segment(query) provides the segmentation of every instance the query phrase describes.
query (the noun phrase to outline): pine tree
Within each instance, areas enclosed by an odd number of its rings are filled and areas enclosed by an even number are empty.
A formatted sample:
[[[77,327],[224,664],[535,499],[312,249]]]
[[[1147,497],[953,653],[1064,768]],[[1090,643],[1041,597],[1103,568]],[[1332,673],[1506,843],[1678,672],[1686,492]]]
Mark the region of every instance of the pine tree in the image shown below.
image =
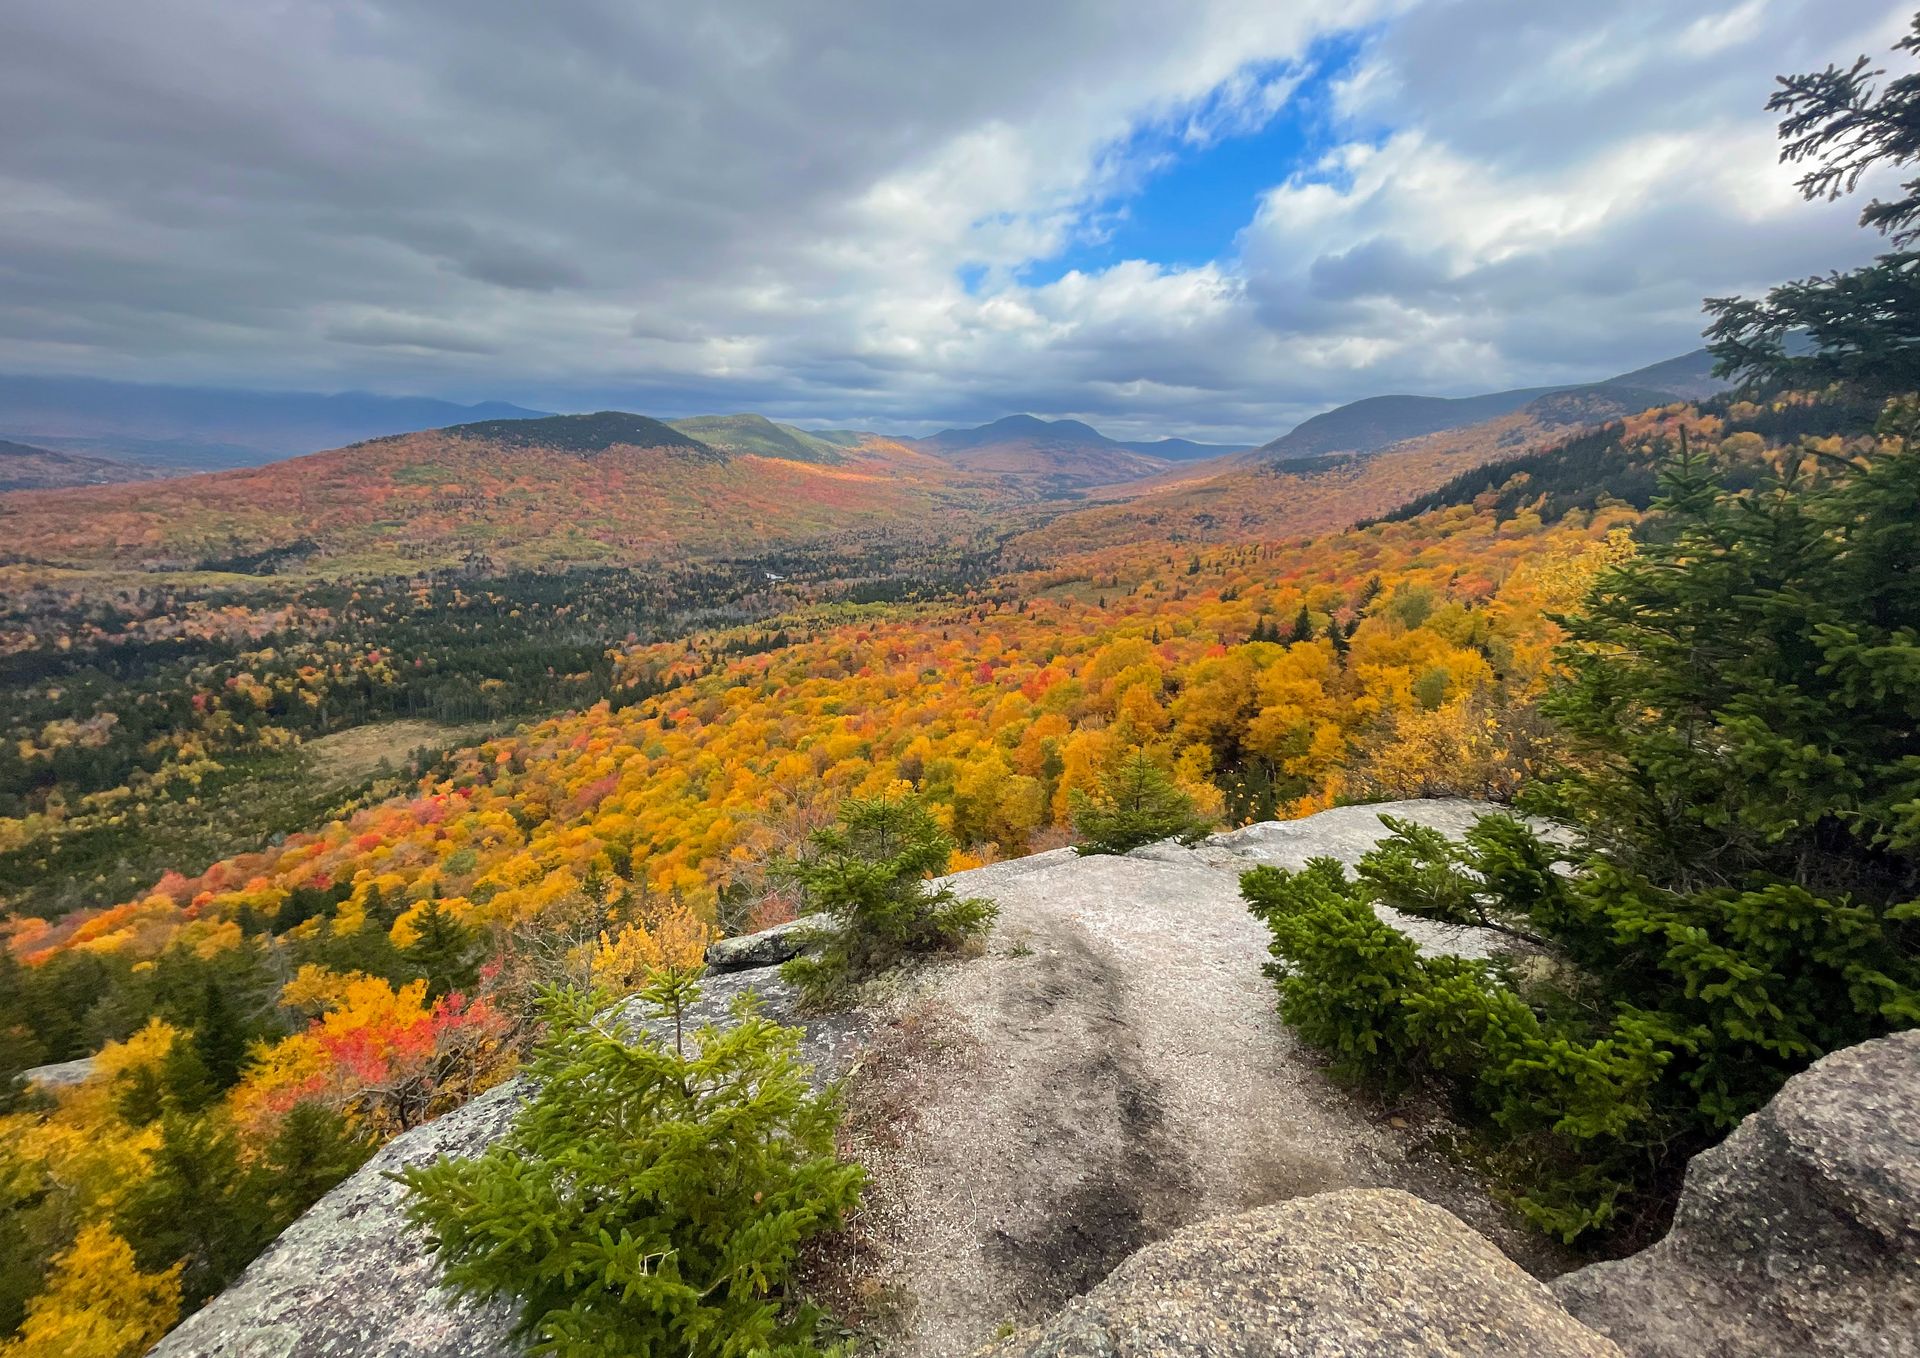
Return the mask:
[[[158,1119],[165,1110],[167,1094],[161,1071],[150,1064],[142,1064],[122,1074],[115,1084],[114,1101],[116,1113],[132,1127],[145,1127]]]
[[[276,1233],[361,1166],[376,1148],[372,1142],[357,1131],[340,1112],[318,1103],[303,1100],[288,1111],[263,1157],[268,1208]]]
[[[1211,821],[1199,814],[1194,799],[1178,787],[1165,769],[1145,750],[1136,750],[1115,761],[1102,775],[1098,797],[1074,788],[1069,799],[1081,854],[1122,854],[1140,846],[1171,838],[1191,843],[1211,829]]]
[[[223,1091],[236,1084],[247,1053],[249,1034],[221,986],[211,980],[205,984],[200,1011],[194,1030],[193,1047],[215,1088]]]
[[[1358,883],[1335,874],[1250,874],[1242,889],[1272,931],[1284,1012],[1345,1060],[1379,1051],[1387,1068],[1413,1058],[1489,1116],[1491,1136],[1533,1219],[1568,1237],[1633,1217],[1646,1192],[1824,1053],[1920,1022],[1920,822],[1914,817],[1920,729],[1920,403],[1890,407],[1876,456],[1784,472],[1738,493],[1716,484],[1708,460],[1683,443],[1665,475],[1656,524],[1636,555],[1600,576],[1585,613],[1565,619],[1564,675],[1548,698],[1567,760],[1533,802],[1586,833],[1575,874],[1562,871],[1567,855],[1508,817],[1484,817],[1457,846],[1418,826],[1388,822],[1394,834],[1363,859]],[[1521,990],[1488,966],[1395,953],[1361,917],[1375,902],[1446,923],[1491,926],[1547,945],[1568,967]],[[1366,926],[1366,952],[1329,950],[1354,919]]]
[[[800,1248],[809,1238],[837,1227],[859,1198],[863,1174],[833,1153],[838,1107],[833,1095],[813,1095],[798,1055],[801,1033],[767,1021],[747,995],[735,1007],[731,1026],[685,1027],[699,988],[689,975],[666,973],[641,992],[664,1035],[625,1039],[598,1018],[591,997],[559,990],[548,997],[548,1033],[529,1067],[535,1094],[505,1136],[479,1157],[410,1167],[397,1176],[409,1189],[408,1217],[434,1239],[448,1285],[468,1295],[519,1299],[519,1336],[575,1358],[619,1358],[652,1352],[704,1358],[751,1354],[796,1358],[813,1354],[814,1313],[782,1295]]]
[[[421,908],[414,921],[417,932],[414,941],[401,952],[406,964],[427,981],[431,998],[439,998],[455,991],[469,992],[477,981],[478,947],[474,933],[447,911],[437,899],[430,899]]]
[[[1920,255],[1910,248],[1920,236],[1920,179],[1909,179],[1896,199],[1870,201],[1861,214],[1860,224],[1888,235],[1896,249],[1862,268],[1781,284],[1762,299],[1710,298],[1706,307],[1717,317],[1707,333],[1717,372],[1762,392],[1788,387],[1819,389],[1838,382],[1877,394],[1906,393],[1920,387]],[[1805,197],[1835,199],[1854,190],[1863,175],[1877,166],[1906,167],[1920,159],[1920,75],[1908,74],[1878,88],[1873,82],[1880,74],[1863,55],[1847,70],[1831,66],[1820,72],[1783,77],[1767,108],[1786,114],[1780,125],[1783,161],[1812,165],[1798,185]],[[1920,52],[1920,17],[1894,50],[1910,56]]]
[[[190,1113],[199,1111],[209,1105],[220,1093],[207,1068],[195,1042],[177,1039],[169,1049],[159,1073],[163,1107]],[[146,1101],[144,1094],[134,1094],[133,1111],[146,1112]]]
[[[989,900],[959,897],[949,886],[930,887],[925,879],[946,869],[955,843],[919,798],[909,797],[848,798],[840,808],[837,823],[812,833],[806,852],[782,870],[801,887],[811,908],[831,916],[832,924],[812,941],[811,954],[786,963],[781,972],[815,1003],[831,1002],[850,984],[857,983],[911,955],[946,949],[989,930],[997,911]]]
[[[128,1192],[115,1217],[114,1227],[132,1246],[142,1268],[153,1273],[179,1264],[181,1296],[188,1307],[197,1307],[235,1278],[274,1234],[262,1178],[243,1163],[235,1137],[216,1115],[167,1114],[162,1119],[162,1142],[153,1154],[151,1173]]]

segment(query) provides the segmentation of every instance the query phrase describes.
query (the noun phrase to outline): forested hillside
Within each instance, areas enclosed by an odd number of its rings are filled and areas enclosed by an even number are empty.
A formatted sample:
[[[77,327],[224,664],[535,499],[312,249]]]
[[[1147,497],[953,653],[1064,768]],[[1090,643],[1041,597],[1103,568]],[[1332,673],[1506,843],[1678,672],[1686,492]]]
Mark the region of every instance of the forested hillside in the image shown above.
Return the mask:
[[[927,520],[937,507],[979,506],[992,489],[883,440],[859,445],[831,462],[719,449],[645,416],[603,415],[504,420],[381,439],[333,452],[133,489],[111,487],[0,498],[0,563],[45,569],[318,576],[392,574],[452,566],[488,568],[628,564],[680,555],[737,555],[767,544],[804,540],[884,521]]]

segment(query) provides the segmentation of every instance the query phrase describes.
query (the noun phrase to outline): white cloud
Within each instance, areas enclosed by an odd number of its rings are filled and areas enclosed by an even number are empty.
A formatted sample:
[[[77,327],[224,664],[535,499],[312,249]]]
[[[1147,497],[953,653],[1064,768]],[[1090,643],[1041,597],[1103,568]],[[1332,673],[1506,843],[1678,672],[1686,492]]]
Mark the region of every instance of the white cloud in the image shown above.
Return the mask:
[[[1761,108],[1774,73],[1881,50],[1904,11],[1877,0],[1753,0],[1705,14],[1690,0],[1518,9],[1508,0],[1239,1],[905,6],[874,0],[807,13],[780,0],[703,11],[618,0],[533,8],[508,0],[345,0],[296,6],[15,0],[0,23],[0,366],[150,379],[422,390],[551,404],[620,402],[660,413],[759,407],[789,417],[915,427],[1024,409],[1088,417],[1117,430],[1264,438],[1324,405],[1389,388],[1457,391],[1599,375],[1689,347],[1701,297],[1857,259],[1872,246],[1849,227],[1853,208],[1800,205]],[[1028,284],[1025,267],[1114,227],[1114,207],[1167,153],[1198,154],[1300,98],[1300,60],[1318,38],[1356,23],[1377,25],[1326,117],[1338,132],[1324,164],[1299,175],[1283,165],[1236,245],[1197,268],[1138,261]]]

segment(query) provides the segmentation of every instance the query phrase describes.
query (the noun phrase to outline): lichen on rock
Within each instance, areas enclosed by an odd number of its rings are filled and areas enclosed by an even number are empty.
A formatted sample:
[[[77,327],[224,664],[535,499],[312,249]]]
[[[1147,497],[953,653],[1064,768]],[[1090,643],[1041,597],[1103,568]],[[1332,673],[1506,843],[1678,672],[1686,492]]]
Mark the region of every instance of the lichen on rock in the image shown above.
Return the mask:
[[[1834,1052],[1793,1078],[1724,1141],[1691,1161],[1671,1231],[1660,1242],[1624,1260],[1592,1265],[1559,1279],[1554,1290],[1573,1313],[1612,1336],[1632,1358],[1915,1358],[1920,1355],[1920,1029]]]

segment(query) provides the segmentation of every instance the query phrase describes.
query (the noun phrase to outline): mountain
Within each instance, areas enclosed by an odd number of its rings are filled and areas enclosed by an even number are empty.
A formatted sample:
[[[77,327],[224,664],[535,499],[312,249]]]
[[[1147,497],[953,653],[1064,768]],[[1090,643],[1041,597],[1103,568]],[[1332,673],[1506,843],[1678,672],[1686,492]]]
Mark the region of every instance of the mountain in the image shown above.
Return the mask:
[[[1725,389],[1725,383],[1711,376],[1712,357],[1703,349],[1595,383],[1518,389],[1462,398],[1392,395],[1365,398],[1310,418],[1285,435],[1258,448],[1248,457],[1251,462],[1276,462],[1340,452],[1370,453],[1405,440],[1482,423],[1533,406],[1536,402],[1570,394],[1579,398],[1567,411],[1584,407],[1590,415],[1604,406],[1614,414],[1630,413],[1664,401],[1705,398]]]
[[[1171,462],[1192,462],[1228,456],[1248,451],[1248,445],[1211,444],[1170,437],[1156,440],[1122,442],[1119,446],[1153,457]]]
[[[1729,385],[1725,379],[1713,376],[1714,358],[1706,349],[1698,349],[1683,355],[1628,372],[1599,385],[1657,390],[1677,398],[1692,400],[1708,399],[1727,390]]]
[[[1105,503],[1061,515],[1015,539],[1017,548],[1046,556],[1169,540],[1200,543],[1243,542],[1319,534],[1392,515],[1401,505],[1434,503],[1425,498],[1475,471],[1583,439],[1598,428],[1686,398],[1685,390],[1716,392],[1726,389],[1711,377],[1711,358],[1703,350],[1599,382],[1564,388],[1533,389],[1451,400],[1413,397],[1374,398],[1339,408],[1301,426],[1295,448],[1331,443],[1330,451],[1273,455],[1293,434],[1251,453],[1174,466],[1157,475],[1089,489],[1085,498]],[[1393,425],[1378,413],[1397,401],[1423,403],[1413,409],[1442,408],[1448,419],[1492,409],[1498,414],[1381,444],[1372,441]]]
[[[761,415],[746,413],[722,416],[702,416],[666,422],[674,429],[727,452],[748,454],[835,466],[845,461],[843,450],[862,441],[867,436],[835,430],[823,436],[773,421]]]
[[[685,456],[711,464],[726,461],[725,452],[683,432],[665,422],[627,412],[603,411],[589,414],[546,416],[528,419],[497,419],[452,426],[438,432],[450,437],[505,449],[537,449],[588,456],[620,449],[641,449]]]
[[[156,470],[98,458],[74,455],[0,439],[0,492],[106,484],[150,479],[163,473]]]
[[[1150,476],[1168,467],[1168,462],[1111,439],[1083,423],[1072,420],[1048,421],[1025,414],[1010,416],[979,427],[947,430],[909,443],[961,469],[1008,478],[1035,494],[1066,494],[1088,487]]]
[[[208,469],[256,465],[280,458],[337,447],[388,434],[418,431],[470,421],[532,417],[545,413],[498,402],[466,405],[424,397],[390,397],[361,392],[326,394],[147,385],[93,379],[0,375],[0,434],[58,450],[179,468]]]
[[[466,563],[529,567],[657,561],[745,551],[892,521],[935,521],[940,514],[994,500],[943,464],[883,439],[843,451],[834,465],[720,449],[660,421],[622,411],[516,420],[491,420],[396,435],[265,465],[132,486],[101,486],[0,497],[0,561],[89,569],[286,574],[404,573]]]
[[[1463,398],[1444,398],[1409,395],[1386,395],[1362,399],[1310,418],[1290,432],[1258,448],[1252,456],[1261,461],[1281,461],[1314,457],[1335,452],[1370,452],[1405,439],[1477,423],[1507,414],[1556,389],[1535,387]]]

